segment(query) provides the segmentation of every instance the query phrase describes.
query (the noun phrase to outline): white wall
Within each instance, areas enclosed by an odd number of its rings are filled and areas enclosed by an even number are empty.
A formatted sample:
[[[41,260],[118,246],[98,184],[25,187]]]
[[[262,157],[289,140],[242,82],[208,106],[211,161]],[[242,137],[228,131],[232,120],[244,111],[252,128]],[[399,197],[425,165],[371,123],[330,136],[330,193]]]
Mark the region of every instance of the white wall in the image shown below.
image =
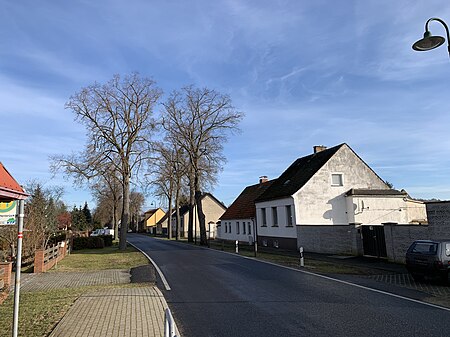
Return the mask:
[[[426,209],[424,203],[407,199],[403,196],[400,195],[396,196],[351,196],[347,197],[347,205],[348,223],[375,224],[379,224],[389,222],[401,224],[407,224],[421,220],[422,223],[426,222]]]
[[[231,220],[221,220],[220,232],[218,230],[218,238],[226,240],[246,242],[253,243],[254,239],[254,227],[252,219],[233,219]],[[239,227],[239,232],[237,231],[237,227]]]
[[[295,216],[297,225],[344,225],[349,223],[347,216],[347,204],[345,193],[353,188],[358,189],[388,189],[390,188],[347,146],[343,145],[335,154],[299,191],[293,195],[295,202]],[[343,186],[332,186],[331,177],[332,173],[339,173],[343,175]]]
[[[262,202],[256,204],[256,215],[258,230],[258,236],[279,237],[292,238],[296,238],[297,234],[295,226],[296,222],[295,209],[293,200],[290,196],[289,198],[280,199]],[[292,220],[292,226],[289,226],[287,217],[286,206],[291,206]],[[272,207],[276,207],[277,211],[278,224],[273,224]],[[263,223],[262,214],[262,209],[265,209],[267,222],[265,226]]]

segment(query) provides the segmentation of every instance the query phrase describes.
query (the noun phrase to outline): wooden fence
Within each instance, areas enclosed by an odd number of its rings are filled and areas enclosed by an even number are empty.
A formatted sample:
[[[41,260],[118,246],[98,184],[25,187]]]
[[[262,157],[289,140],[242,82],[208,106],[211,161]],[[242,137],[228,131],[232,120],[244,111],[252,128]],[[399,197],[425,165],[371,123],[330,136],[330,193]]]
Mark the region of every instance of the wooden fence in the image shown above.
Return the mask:
[[[66,240],[55,245],[47,249],[42,249],[36,250],[34,260],[34,273],[40,273],[45,272],[50,269],[66,256],[68,252],[69,240]]]

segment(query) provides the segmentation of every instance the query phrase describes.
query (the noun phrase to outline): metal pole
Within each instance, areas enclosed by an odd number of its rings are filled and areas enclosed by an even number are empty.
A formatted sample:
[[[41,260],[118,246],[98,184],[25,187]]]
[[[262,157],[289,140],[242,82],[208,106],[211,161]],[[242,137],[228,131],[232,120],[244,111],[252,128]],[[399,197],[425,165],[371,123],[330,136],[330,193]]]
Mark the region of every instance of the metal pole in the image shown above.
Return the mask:
[[[23,231],[24,209],[24,200],[19,200],[18,231],[17,249],[16,262],[15,285],[14,294],[14,301],[13,322],[13,326],[12,337],[18,337],[18,329],[19,307],[20,285],[21,268],[22,248]]]

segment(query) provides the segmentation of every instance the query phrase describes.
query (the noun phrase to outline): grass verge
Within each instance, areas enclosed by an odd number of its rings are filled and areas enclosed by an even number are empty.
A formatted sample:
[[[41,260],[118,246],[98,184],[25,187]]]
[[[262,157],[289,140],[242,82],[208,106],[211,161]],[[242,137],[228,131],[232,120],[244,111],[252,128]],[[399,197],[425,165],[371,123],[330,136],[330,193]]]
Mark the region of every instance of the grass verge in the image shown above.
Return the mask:
[[[90,249],[75,251],[59,262],[57,266],[51,269],[49,272],[79,272],[112,269],[126,269],[148,264],[148,261],[143,254],[129,245],[125,251],[120,251],[117,245],[114,246],[101,249]]]
[[[340,274],[363,275],[367,275],[373,273],[373,271],[365,268],[347,265],[338,261],[334,263],[326,261],[305,258],[305,265],[304,269],[312,272],[324,274]],[[265,251],[265,247],[260,247],[256,259],[262,260],[289,267],[300,269],[300,258],[298,253],[279,251]],[[222,244],[221,242],[211,241],[210,244],[210,248],[235,253],[235,247],[233,244],[227,243]],[[250,257],[254,257],[253,246],[243,245],[239,245],[239,255]]]
[[[92,286],[87,287],[56,289],[43,292],[21,292],[20,296],[19,319],[19,336],[36,337],[47,336],[50,332],[69,309],[76,299],[82,295],[89,292],[102,289],[113,288],[133,287],[140,286],[139,284],[122,284],[118,285]],[[111,269],[127,269],[143,265],[148,264],[148,260],[138,251],[132,247],[128,247],[126,251],[120,251],[117,245],[98,249],[76,251],[67,256],[55,267],[48,272],[80,272]],[[11,293],[7,299],[0,306],[0,337],[12,336],[13,306],[13,293]]]

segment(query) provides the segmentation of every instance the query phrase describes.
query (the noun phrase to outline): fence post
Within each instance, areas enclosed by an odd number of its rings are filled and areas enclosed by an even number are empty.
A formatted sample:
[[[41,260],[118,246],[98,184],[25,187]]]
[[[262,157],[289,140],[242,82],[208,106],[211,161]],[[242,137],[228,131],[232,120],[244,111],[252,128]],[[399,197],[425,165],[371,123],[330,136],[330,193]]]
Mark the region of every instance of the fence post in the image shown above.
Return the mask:
[[[235,242],[235,251],[238,255],[239,251],[239,242],[237,239]]]
[[[299,248],[300,256],[300,267],[304,267],[304,260],[303,247],[301,247]]]
[[[34,273],[43,273],[44,271],[44,266],[45,250],[43,249],[39,249],[35,251],[34,266]]]

